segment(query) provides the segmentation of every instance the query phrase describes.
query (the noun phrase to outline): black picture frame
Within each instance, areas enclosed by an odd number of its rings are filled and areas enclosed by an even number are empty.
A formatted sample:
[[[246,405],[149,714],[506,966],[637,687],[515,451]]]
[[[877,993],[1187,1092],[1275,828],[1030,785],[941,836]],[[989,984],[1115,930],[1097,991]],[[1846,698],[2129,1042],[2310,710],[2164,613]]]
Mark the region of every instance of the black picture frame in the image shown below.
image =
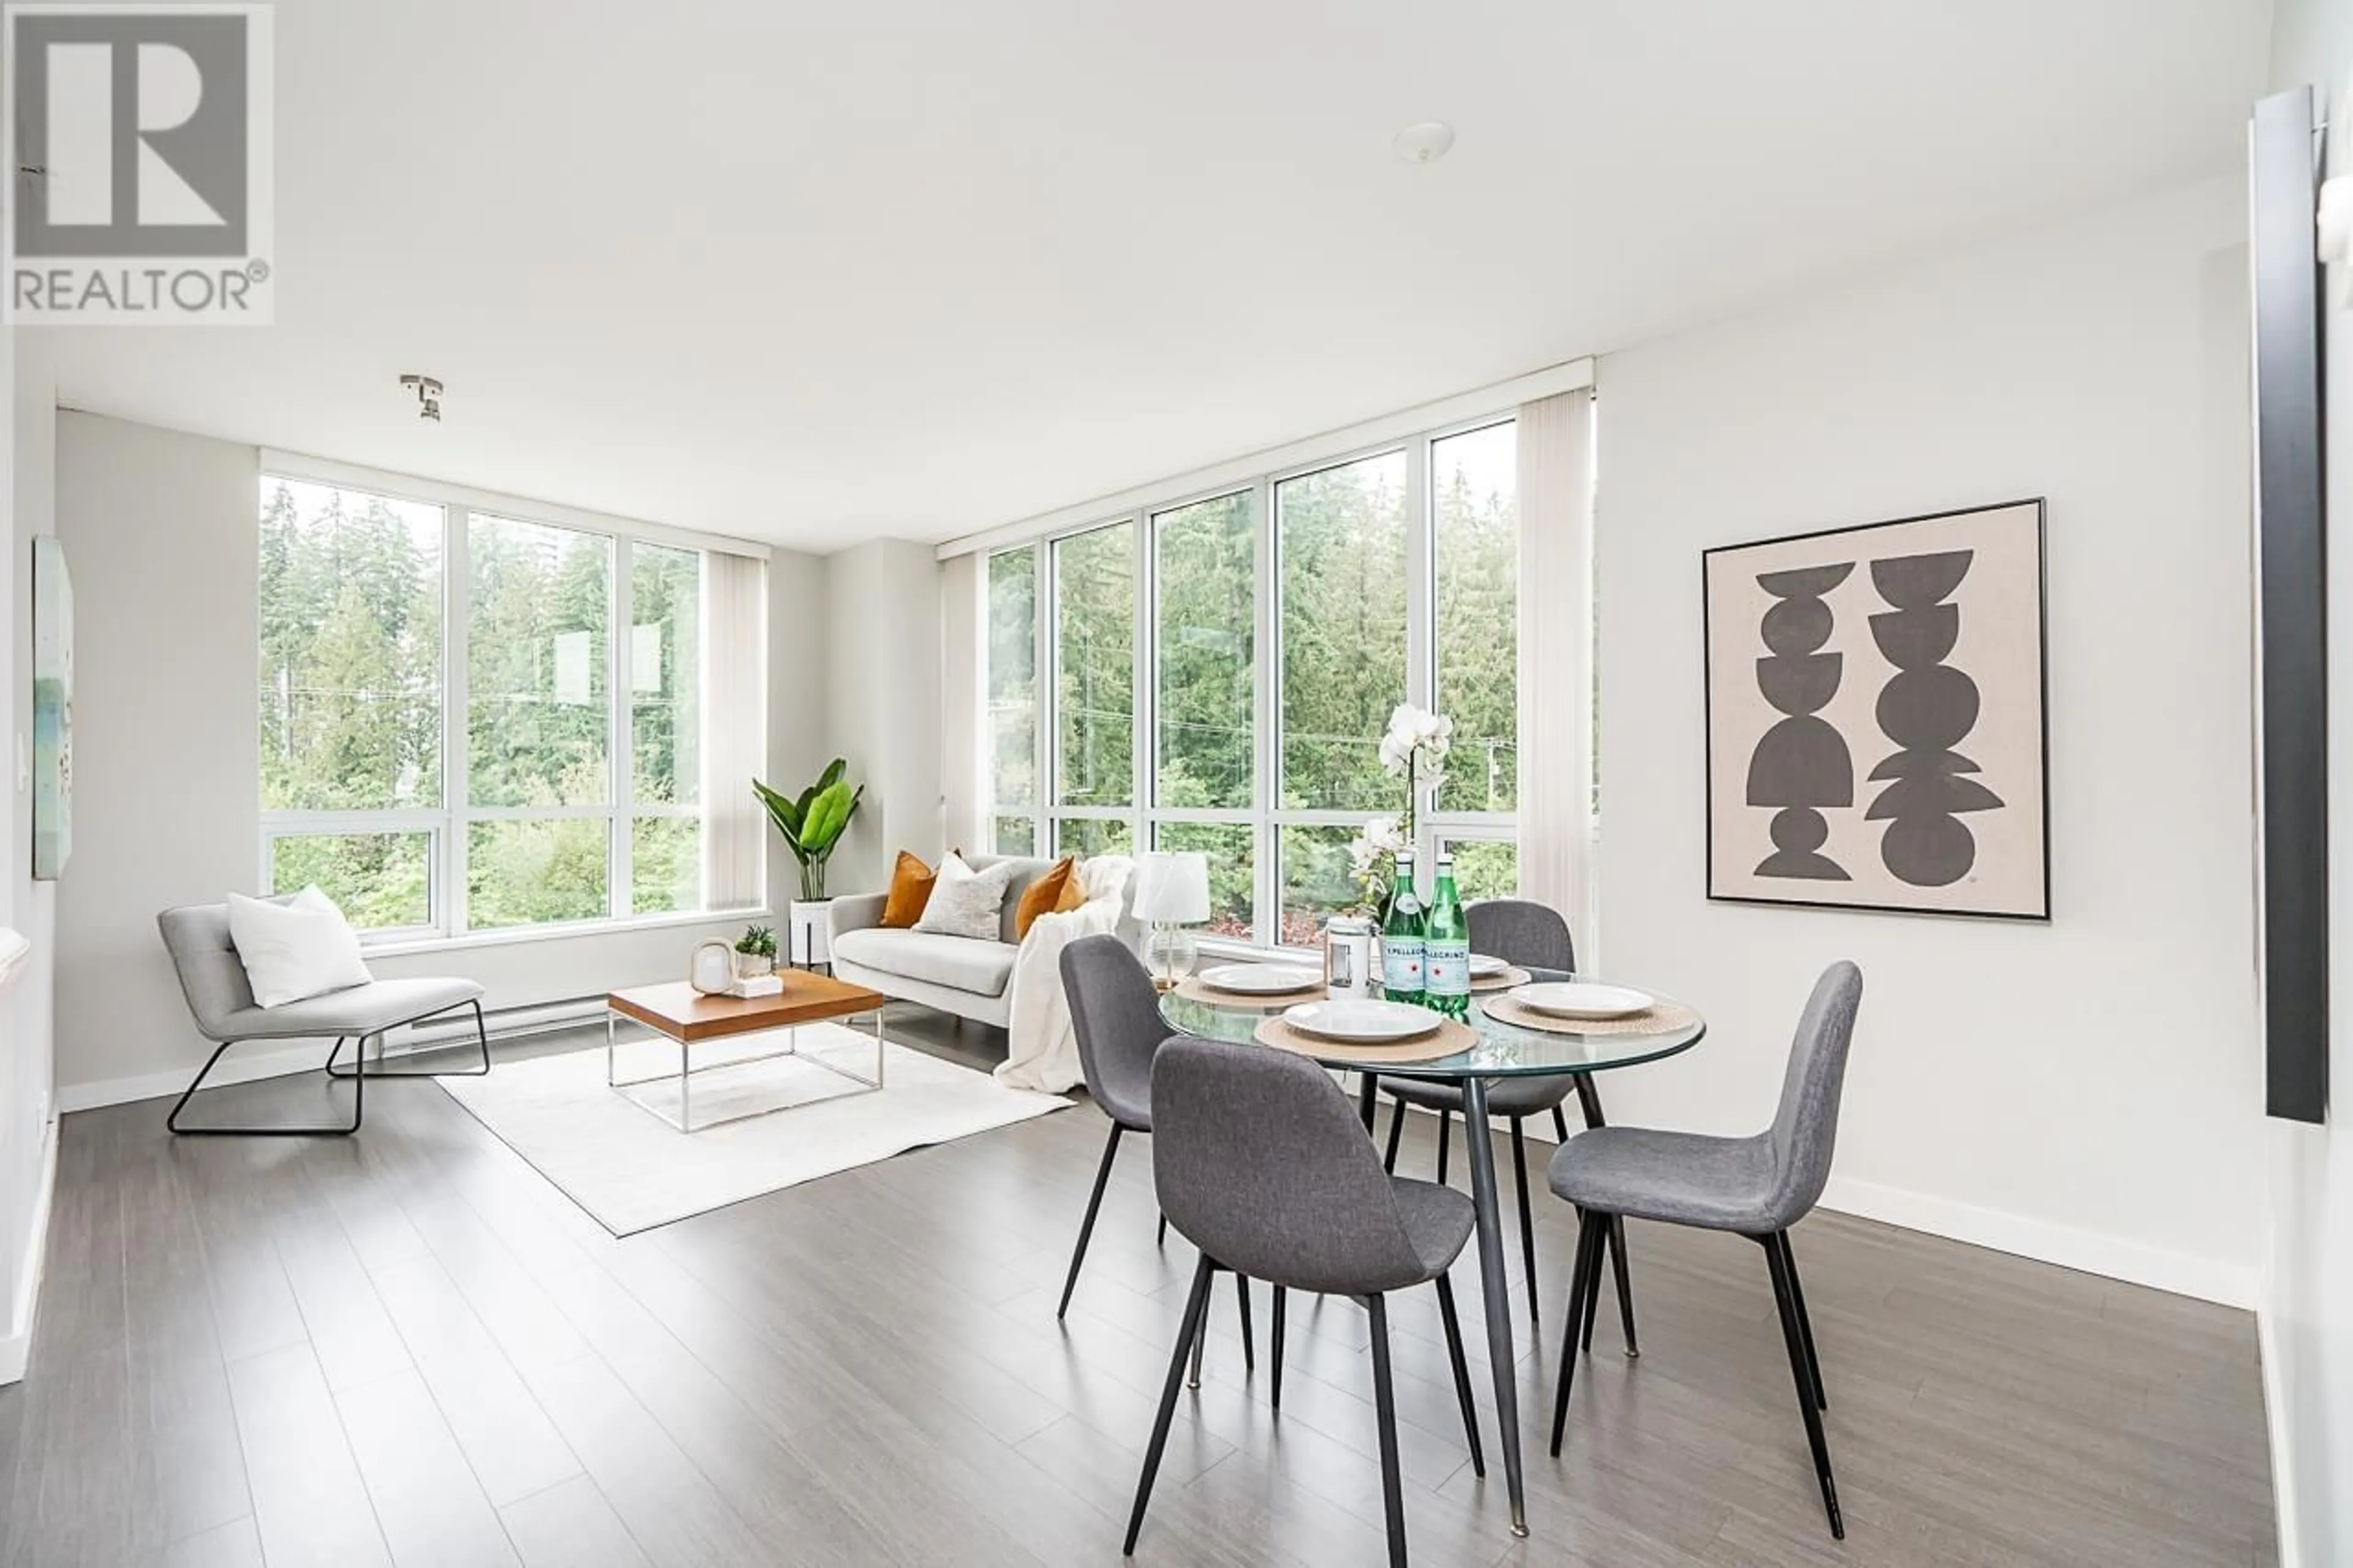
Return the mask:
[[[1856,524],[1841,525],[1710,547],[1701,554],[1701,609],[1704,757],[1703,811],[1705,848],[1703,869],[1707,900],[1716,903],[2050,924],[2053,910],[2052,851],[2051,830],[2050,704],[2048,604],[2048,499],[2036,496]],[[2035,675],[2039,703],[2038,763],[2042,776],[2040,911],[1975,910],[1903,903],[1813,899],[1777,899],[1757,895],[1719,893],[1716,889],[1715,708],[1709,569],[1713,558],[1767,546],[1801,542],[2031,506],[2035,510]]]

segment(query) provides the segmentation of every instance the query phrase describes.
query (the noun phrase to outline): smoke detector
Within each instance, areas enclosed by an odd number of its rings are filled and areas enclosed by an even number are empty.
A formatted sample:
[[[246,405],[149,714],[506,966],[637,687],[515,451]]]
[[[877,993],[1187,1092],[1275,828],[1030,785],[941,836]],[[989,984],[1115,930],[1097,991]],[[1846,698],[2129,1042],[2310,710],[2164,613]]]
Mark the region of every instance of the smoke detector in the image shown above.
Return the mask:
[[[442,384],[433,377],[414,374],[405,374],[398,378],[401,386],[414,392],[418,401],[418,418],[439,423],[441,417],[440,398],[443,389]]]
[[[1398,132],[1392,142],[1393,151],[1401,161],[1411,163],[1428,163],[1444,157],[1453,145],[1455,133],[1451,126],[1444,122],[1432,121],[1409,125]]]

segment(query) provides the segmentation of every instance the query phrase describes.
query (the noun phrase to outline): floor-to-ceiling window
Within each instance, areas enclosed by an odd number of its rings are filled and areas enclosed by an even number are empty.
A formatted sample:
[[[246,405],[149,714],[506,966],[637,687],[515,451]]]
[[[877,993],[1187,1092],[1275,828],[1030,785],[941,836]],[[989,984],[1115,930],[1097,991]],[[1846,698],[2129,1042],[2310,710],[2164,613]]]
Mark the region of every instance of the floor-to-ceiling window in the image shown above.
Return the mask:
[[[712,713],[703,674],[709,658],[764,660],[756,614],[713,627],[705,603],[712,561],[757,574],[759,563],[615,528],[553,522],[418,495],[399,495],[285,473],[261,480],[259,559],[261,776],[266,880],[279,891],[319,883],[373,939],[659,917],[757,903],[756,867],[710,884],[706,736],[759,731],[761,712]]]
[[[1517,544],[1515,424],[1507,417],[1425,434],[995,552],[986,562],[990,825],[999,853],[1127,852],[1136,846],[1205,851],[1211,864],[1213,935],[1305,945],[1329,913],[1359,901],[1347,848],[1372,815],[1407,813],[1405,783],[1382,768],[1378,744],[1393,708],[1406,700],[1449,714],[1456,728],[1444,779],[1412,804],[1419,848],[1452,852],[1466,896],[1494,896],[1516,889]]]

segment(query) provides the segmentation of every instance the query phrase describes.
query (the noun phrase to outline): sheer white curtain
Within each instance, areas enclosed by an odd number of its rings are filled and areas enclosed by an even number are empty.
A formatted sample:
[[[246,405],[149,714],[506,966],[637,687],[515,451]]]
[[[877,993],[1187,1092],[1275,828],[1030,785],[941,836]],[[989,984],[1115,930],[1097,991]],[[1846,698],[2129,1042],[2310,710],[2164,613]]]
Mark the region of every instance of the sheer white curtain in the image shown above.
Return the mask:
[[[987,707],[985,626],[981,565],[985,556],[975,552],[951,558],[941,564],[941,761],[944,845],[963,847],[968,852],[986,849],[991,842],[985,811],[989,791],[984,749]]]
[[[1518,789],[1519,879],[1523,896],[1558,909],[1569,921],[1581,964],[1590,963],[1596,943],[1592,927],[1592,632],[1593,398],[1588,388],[1522,405],[1517,426],[1517,489],[1520,522],[1518,616]]]
[[[703,633],[704,730],[701,786],[704,813],[702,871],[705,902],[712,909],[757,907],[765,897],[766,819],[751,790],[751,782],[765,767],[767,700],[766,563],[757,557],[711,551],[703,553]]]

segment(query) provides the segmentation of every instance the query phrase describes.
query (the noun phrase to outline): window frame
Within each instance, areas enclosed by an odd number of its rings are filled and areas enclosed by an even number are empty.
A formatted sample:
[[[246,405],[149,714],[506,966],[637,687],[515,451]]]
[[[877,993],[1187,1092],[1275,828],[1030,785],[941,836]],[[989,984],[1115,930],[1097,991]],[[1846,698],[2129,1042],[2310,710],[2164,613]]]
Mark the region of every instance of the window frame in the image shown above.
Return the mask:
[[[356,811],[262,808],[258,886],[274,888],[276,847],[280,840],[371,833],[424,833],[428,836],[427,924],[360,931],[364,948],[396,950],[473,942],[492,943],[645,927],[765,917],[769,901],[765,885],[753,908],[633,912],[633,825],[642,818],[703,818],[710,804],[641,803],[635,799],[635,716],[632,692],[631,578],[635,546],[769,557],[764,545],[348,465],[265,450],[258,468],[257,500],[280,479],[437,507],[442,511],[441,558],[440,806]],[[604,537],[613,544],[607,586],[607,800],[599,805],[478,807],[470,801],[469,613],[471,590],[470,524],[477,516]],[[595,819],[606,822],[606,914],[586,919],[475,927],[470,921],[467,856],[471,826],[480,822]],[[708,675],[706,618],[697,627],[705,646],[697,674]]]
[[[981,551],[982,624],[987,625],[989,565],[997,556],[1031,548],[1037,644],[1033,772],[1039,800],[1029,806],[997,802],[993,764],[982,791],[988,847],[996,853],[999,819],[1028,819],[1035,855],[1053,858],[1063,821],[1093,820],[1124,822],[1140,853],[1154,845],[1160,825],[1188,823],[1247,826],[1252,829],[1254,897],[1251,947],[1279,947],[1282,895],[1282,830],[1289,826],[1360,828],[1372,810],[1280,807],[1282,736],[1281,542],[1274,501],[1277,485],[1391,453],[1406,454],[1406,689],[1399,700],[1433,708],[1438,684],[1436,608],[1437,501],[1431,488],[1433,443],[1518,421],[1516,405],[1169,496],[1021,539],[1008,539]],[[1202,502],[1246,493],[1250,497],[1253,577],[1252,784],[1248,808],[1179,808],[1159,805],[1158,542],[1160,519]],[[1134,801],[1124,806],[1075,806],[1060,804],[1059,763],[1059,620],[1053,561],[1060,542],[1122,524],[1129,525],[1135,588],[1132,719]],[[1441,841],[1518,840],[1518,812],[1438,811],[1434,788],[1424,785],[1415,805],[1417,849],[1428,866]],[[1204,938],[1207,948],[1244,945]]]

